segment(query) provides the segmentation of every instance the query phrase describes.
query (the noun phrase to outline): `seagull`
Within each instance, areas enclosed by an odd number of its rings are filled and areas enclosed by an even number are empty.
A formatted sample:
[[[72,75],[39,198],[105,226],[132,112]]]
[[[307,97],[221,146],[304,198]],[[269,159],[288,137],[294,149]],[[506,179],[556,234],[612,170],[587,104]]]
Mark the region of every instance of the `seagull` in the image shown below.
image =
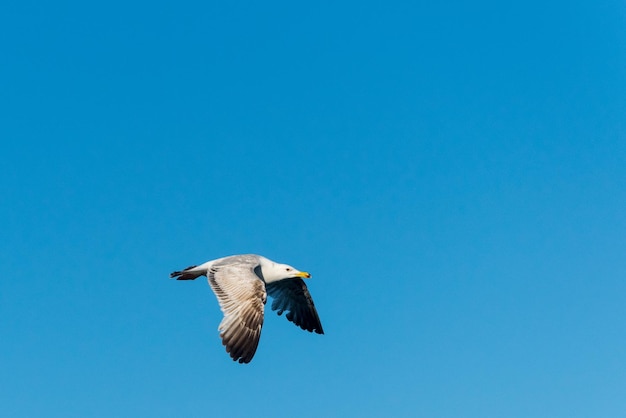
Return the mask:
[[[264,318],[264,307],[268,293],[273,299],[271,309],[277,311],[278,316],[287,311],[286,318],[304,330],[321,334],[325,334],[311,296],[303,279],[312,277],[309,273],[300,271],[288,265],[277,263],[262,256],[251,254],[224,257],[171,273],[170,277],[179,280],[193,280],[201,276],[207,276],[209,285],[215,294],[224,316],[218,328],[222,342],[233,361],[241,363],[249,363],[257,350]]]

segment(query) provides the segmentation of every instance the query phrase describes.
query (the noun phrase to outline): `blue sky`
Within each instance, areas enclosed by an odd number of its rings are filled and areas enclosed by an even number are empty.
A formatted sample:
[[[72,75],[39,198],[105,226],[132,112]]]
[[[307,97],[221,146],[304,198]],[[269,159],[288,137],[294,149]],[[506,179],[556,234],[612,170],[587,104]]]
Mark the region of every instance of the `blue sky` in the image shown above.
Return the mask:
[[[0,191],[0,267],[2,275],[0,298],[0,413],[15,417],[177,417],[232,416],[558,417],[621,416],[626,408],[626,252],[626,126],[626,9],[622,2],[370,2],[94,2],[28,0],[0,5]],[[222,315],[206,281],[180,282],[168,279],[171,270],[236,253],[257,253],[313,273],[309,285],[327,335],[308,334],[273,313],[267,316],[258,352],[250,365],[233,364],[219,342],[217,327]]]

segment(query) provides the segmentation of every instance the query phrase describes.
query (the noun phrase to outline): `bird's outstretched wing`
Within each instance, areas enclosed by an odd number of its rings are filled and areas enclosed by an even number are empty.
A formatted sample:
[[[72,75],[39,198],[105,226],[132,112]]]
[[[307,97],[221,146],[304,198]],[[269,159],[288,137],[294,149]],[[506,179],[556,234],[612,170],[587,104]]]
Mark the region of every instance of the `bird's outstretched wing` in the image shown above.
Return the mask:
[[[266,284],[267,293],[273,298],[271,309],[276,311],[280,316],[284,311],[288,311],[286,315],[287,319],[303,329],[312,332],[323,334],[322,326],[311,296],[306,285],[302,279],[287,279]]]
[[[264,315],[264,305],[266,301],[266,293],[264,283],[254,272],[255,265],[246,263],[220,264],[219,263],[210,267],[208,273],[208,281],[217,298],[224,317],[219,326],[220,335],[223,344],[233,360],[242,363],[250,363],[255,353],[259,342]]]

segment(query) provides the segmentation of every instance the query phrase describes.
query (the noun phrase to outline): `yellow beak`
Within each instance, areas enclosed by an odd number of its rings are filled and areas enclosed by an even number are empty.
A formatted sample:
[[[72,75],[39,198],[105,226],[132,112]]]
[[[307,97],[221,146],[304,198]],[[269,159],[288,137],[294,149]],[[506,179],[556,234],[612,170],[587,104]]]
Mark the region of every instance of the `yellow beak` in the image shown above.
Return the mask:
[[[308,272],[300,272],[296,274],[297,277],[308,278],[312,277],[311,276]]]

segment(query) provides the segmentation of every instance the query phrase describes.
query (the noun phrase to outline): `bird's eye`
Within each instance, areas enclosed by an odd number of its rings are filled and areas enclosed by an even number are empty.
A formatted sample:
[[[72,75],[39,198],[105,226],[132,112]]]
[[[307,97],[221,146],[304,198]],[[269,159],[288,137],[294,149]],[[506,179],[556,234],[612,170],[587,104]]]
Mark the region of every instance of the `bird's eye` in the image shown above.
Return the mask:
[[[286,271],[291,271],[291,268],[286,268]]]

